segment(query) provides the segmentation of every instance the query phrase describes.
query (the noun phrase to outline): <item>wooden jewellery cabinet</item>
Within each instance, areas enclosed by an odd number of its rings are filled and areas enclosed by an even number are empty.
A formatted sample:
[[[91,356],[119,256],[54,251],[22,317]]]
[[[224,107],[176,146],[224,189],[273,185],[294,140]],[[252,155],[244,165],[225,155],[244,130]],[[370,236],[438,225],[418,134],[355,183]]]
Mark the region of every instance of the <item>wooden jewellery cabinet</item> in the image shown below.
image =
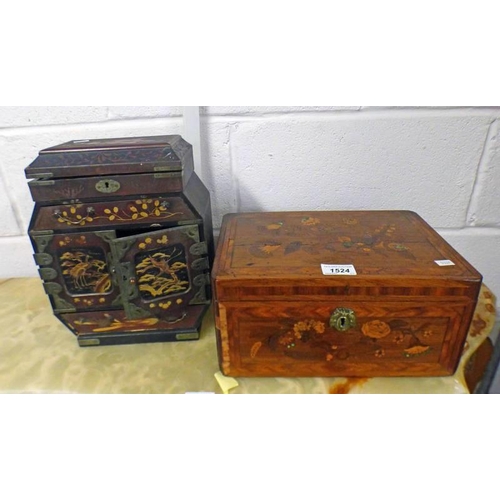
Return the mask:
[[[178,135],[163,136],[73,141],[41,151],[35,161],[25,169],[32,197],[36,203],[29,229],[35,260],[55,314],[77,337],[80,346],[190,340],[199,338],[200,324],[211,300],[209,275],[213,256],[213,238],[209,192],[194,172],[192,147]]]

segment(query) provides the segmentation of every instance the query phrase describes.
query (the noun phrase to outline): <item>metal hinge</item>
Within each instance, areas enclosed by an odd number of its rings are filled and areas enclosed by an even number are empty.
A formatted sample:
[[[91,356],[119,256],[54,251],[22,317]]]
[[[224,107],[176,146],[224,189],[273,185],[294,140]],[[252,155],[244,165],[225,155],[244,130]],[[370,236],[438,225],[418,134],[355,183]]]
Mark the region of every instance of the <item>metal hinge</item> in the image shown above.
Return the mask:
[[[202,223],[203,221],[199,219],[197,220],[183,220],[177,221],[177,225],[179,226],[190,225],[198,225]]]
[[[195,260],[192,262],[191,267],[194,271],[200,271],[205,270],[209,268],[209,261],[208,257],[204,257]]]
[[[46,293],[52,297],[53,302],[54,306],[53,308],[55,313],[60,313],[75,312],[76,308],[71,304],[64,300],[59,295],[63,290],[62,286],[56,282],[50,282],[42,284]]]
[[[55,181],[53,180],[34,180],[30,182],[29,185],[34,186],[48,186],[55,185]]]
[[[193,333],[180,333],[176,334],[176,340],[195,340],[199,339],[199,333],[195,332]]]
[[[113,274],[113,269],[116,269],[117,279],[119,286],[121,292],[122,292],[124,300],[129,301],[136,299],[139,295],[139,291],[136,282],[136,280],[133,263],[129,262],[121,262],[113,266],[112,271]]]
[[[78,338],[78,342],[79,346],[83,347],[90,346],[96,346],[100,345],[100,339],[82,339]]]
[[[211,282],[210,276],[208,273],[204,273],[199,275],[194,278],[193,283],[196,286],[200,287],[204,285],[209,285]]]
[[[191,245],[191,246],[189,250],[192,255],[197,255],[195,256],[207,254],[207,246],[206,242],[201,242]]]
[[[43,254],[45,253],[45,249],[48,247],[51,242],[53,237],[53,233],[51,231],[51,234],[31,234],[31,237],[36,244],[36,249],[38,254]]]
[[[56,278],[58,274],[56,270],[52,268],[48,267],[43,267],[45,268],[39,268],[39,272],[40,276],[43,280],[48,281],[52,280]]]
[[[38,179],[42,179],[49,178],[53,177],[53,173],[49,172],[45,173],[41,172],[40,173],[36,172],[26,172],[26,178],[29,179],[34,179],[34,180]]]
[[[52,295],[61,293],[63,289],[61,285],[59,283],[55,283],[51,282],[52,283],[44,283],[43,286],[45,290],[46,294]]]
[[[40,266],[47,266],[53,263],[53,258],[50,254],[42,253],[38,253],[33,255],[35,262]]]
[[[159,173],[154,173],[154,178],[166,178],[175,177],[179,177],[179,173],[177,172],[163,172]]]
[[[51,235],[55,234],[53,230],[34,230],[29,232],[29,234],[32,236],[38,236]]]
[[[153,169],[154,172],[165,172],[178,171],[180,167],[176,166],[155,166]]]

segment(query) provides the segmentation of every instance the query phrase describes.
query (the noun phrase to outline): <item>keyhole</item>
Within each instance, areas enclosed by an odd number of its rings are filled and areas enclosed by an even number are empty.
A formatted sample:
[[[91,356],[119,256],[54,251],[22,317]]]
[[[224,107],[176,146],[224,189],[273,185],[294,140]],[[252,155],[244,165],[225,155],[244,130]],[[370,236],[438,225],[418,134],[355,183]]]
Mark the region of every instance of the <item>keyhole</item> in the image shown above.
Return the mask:
[[[330,326],[341,332],[345,332],[356,326],[356,320],[354,311],[343,307],[335,309],[330,318]]]
[[[105,188],[108,189],[109,189],[109,183],[107,180],[105,183]]]

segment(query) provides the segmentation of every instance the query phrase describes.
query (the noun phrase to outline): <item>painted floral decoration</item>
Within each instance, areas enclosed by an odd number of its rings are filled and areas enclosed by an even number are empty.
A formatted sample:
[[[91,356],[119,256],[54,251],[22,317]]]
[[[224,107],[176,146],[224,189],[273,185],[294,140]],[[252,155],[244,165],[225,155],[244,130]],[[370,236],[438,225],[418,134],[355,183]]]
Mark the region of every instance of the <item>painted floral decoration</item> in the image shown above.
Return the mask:
[[[71,205],[63,210],[57,210],[54,214],[58,222],[72,226],[83,226],[89,223],[102,219],[106,219],[111,222],[116,221],[126,222],[150,218],[163,219],[167,219],[178,215],[182,215],[182,212],[169,212],[168,209],[170,205],[168,201],[157,199],[139,199],[131,203],[125,208],[120,208],[116,206],[109,208],[105,208],[102,215],[96,213],[96,210],[92,207],[86,207],[82,204]]]

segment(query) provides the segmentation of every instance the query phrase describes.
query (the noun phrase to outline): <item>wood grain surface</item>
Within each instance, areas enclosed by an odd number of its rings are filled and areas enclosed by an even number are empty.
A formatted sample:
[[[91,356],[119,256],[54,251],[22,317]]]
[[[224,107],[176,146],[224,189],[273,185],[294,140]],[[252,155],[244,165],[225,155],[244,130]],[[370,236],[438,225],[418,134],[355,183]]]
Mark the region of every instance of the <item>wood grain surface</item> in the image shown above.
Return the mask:
[[[224,219],[212,276],[215,295],[215,312],[221,370],[230,376],[440,376],[453,373],[456,369],[481,286],[482,276],[437,233],[415,213],[403,211],[376,211],[372,212],[299,212],[230,214]],[[339,331],[332,317],[339,310],[350,310],[357,320],[347,331]],[[323,275],[321,264],[353,265],[356,275]],[[435,261],[451,261],[450,265],[441,266]]]

